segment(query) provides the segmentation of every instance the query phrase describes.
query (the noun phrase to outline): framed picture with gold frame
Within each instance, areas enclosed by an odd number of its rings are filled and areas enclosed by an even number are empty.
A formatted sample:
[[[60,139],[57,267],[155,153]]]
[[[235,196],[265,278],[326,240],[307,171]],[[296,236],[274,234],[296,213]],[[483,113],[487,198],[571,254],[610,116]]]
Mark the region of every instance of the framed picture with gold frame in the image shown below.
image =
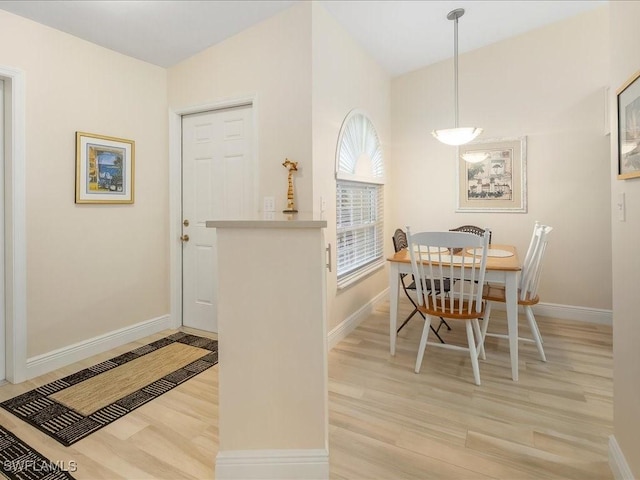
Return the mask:
[[[617,91],[618,137],[618,179],[627,179],[640,177],[640,73],[639,70],[624,83]]]
[[[76,132],[76,175],[75,202],[79,204],[91,203],[96,204],[134,204],[134,183],[135,141],[83,132]]]

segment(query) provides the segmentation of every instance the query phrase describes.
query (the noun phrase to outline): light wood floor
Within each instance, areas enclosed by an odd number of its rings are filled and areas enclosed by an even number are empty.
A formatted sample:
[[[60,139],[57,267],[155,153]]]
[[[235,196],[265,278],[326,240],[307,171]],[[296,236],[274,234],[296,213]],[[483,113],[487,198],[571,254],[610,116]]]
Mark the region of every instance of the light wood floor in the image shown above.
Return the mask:
[[[388,304],[368,318],[329,354],[329,438],[331,479],[423,479],[440,478],[463,479],[613,479],[607,463],[607,442],[612,430],[612,327],[539,317],[548,363],[539,362],[534,345],[520,344],[520,382],[511,381],[507,340],[487,339],[487,360],[480,363],[482,386],[474,386],[469,357],[463,352],[427,348],[421,374],[412,373],[423,321],[416,316],[400,334],[395,358],[388,351]],[[53,461],[76,462],[79,469],[72,474],[79,479],[213,479],[217,449],[217,367],[213,367],[164,395],[70,447],[65,447],[1,409],[0,423]],[[171,333],[163,332],[24,383],[0,387],[0,401]],[[446,341],[466,343],[463,325],[456,325],[451,332],[441,331]],[[504,312],[496,311],[490,330],[505,327]],[[403,303],[403,318],[410,309]]]

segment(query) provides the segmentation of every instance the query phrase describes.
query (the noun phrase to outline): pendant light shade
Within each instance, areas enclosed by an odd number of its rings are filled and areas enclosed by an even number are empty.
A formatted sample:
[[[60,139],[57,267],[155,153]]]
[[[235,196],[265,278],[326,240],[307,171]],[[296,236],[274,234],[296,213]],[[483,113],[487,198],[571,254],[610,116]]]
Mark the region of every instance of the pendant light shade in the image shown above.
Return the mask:
[[[454,21],[454,100],[455,124],[454,128],[440,129],[432,131],[432,134],[436,139],[445,144],[454,146],[466,144],[476,138],[482,132],[482,128],[476,127],[459,127],[458,124],[458,18],[464,14],[465,9],[455,9],[447,14],[447,19]]]
[[[434,130],[432,133],[435,138],[441,142],[448,145],[456,146],[465,144],[471,141],[475,138],[482,132],[482,128],[472,127],[457,127],[454,128]]]
[[[465,161],[469,163],[479,163],[489,159],[491,155],[487,152],[478,151],[474,152],[468,152],[461,155],[461,158]]]

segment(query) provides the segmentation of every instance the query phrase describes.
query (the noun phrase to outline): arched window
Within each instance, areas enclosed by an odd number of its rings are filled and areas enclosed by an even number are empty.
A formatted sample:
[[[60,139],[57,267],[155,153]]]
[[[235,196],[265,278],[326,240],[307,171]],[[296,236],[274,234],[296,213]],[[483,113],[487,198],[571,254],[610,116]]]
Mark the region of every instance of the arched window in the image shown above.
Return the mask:
[[[343,121],[339,137],[336,156],[337,204],[337,275],[339,288],[346,286],[384,264],[383,254],[384,166],[382,151],[377,133],[370,119],[361,110],[352,110]]]

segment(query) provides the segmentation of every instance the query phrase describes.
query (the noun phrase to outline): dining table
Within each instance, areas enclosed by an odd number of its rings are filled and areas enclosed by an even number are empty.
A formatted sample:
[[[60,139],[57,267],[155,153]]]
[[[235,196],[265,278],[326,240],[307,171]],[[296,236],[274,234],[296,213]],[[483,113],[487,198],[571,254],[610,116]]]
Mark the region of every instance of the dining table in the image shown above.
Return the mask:
[[[515,246],[498,244],[490,244],[488,250],[485,277],[485,283],[505,284],[506,306],[511,369],[513,381],[518,381],[518,277],[521,267]],[[392,256],[387,258],[390,265],[389,271],[390,305],[390,354],[395,355],[396,340],[397,334],[398,298],[400,287],[400,274],[412,274],[412,269],[409,251],[405,248],[397,252]]]

